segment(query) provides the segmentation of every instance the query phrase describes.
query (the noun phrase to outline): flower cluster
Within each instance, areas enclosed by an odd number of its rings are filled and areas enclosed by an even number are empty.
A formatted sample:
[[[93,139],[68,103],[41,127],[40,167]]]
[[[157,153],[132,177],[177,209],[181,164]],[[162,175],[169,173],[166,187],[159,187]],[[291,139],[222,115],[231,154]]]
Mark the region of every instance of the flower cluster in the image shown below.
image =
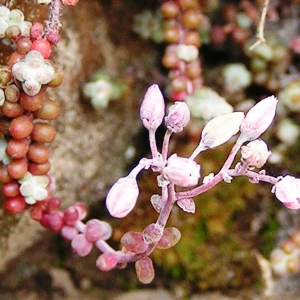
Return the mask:
[[[20,194],[25,198],[25,202],[28,204],[34,204],[38,201],[42,201],[46,199],[48,196],[48,192],[47,187],[49,186],[50,182],[50,178],[46,175],[34,176],[29,172],[27,172],[24,177],[17,181],[20,183]]]
[[[115,81],[112,75],[103,70],[98,72],[93,76],[92,80],[84,84],[82,88],[83,95],[88,98],[92,105],[95,109],[100,108],[106,108],[111,100],[116,100],[121,98],[123,94],[124,90],[124,84],[115,82]]]
[[[225,98],[222,97],[216,92],[210,88],[205,86],[200,89],[197,89],[192,95],[188,95],[185,100],[190,108],[192,116],[196,118],[200,118],[206,121],[208,121],[213,118],[222,114],[229,113],[233,112],[233,107],[227,102]]]
[[[55,76],[55,71],[51,64],[45,60],[43,56],[40,52],[35,50],[31,50],[25,56],[24,60],[18,62],[14,64],[12,69],[12,73],[15,79],[21,82],[23,90],[30,96],[34,96],[40,92],[42,85],[49,83]]]
[[[3,38],[7,36],[11,36],[12,32],[18,32],[17,33],[17,35],[22,36],[29,36],[29,32],[32,24],[29,22],[24,20],[24,15],[22,11],[18,9],[14,9],[10,10],[5,6],[0,6],[0,38]]]
[[[274,273],[279,276],[283,276],[289,273],[298,273],[300,269],[300,262],[299,258],[300,252],[300,231],[295,231],[290,237],[290,238],[285,240],[281,242],[280,246],[272,251],[270,260]]]

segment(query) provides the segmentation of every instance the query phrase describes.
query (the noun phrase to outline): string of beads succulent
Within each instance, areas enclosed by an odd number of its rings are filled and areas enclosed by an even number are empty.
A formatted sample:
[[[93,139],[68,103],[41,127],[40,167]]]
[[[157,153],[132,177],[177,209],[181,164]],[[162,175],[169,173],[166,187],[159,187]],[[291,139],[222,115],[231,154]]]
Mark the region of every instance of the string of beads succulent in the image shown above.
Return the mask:
[[[163,25],[163,33],[165,42],[168,44],[165,50],[165,53],[162,59],[163,66],[170,70],[169,75],[171,90],[170,98],[174,101],[184,101],[186,95],[193,94],[195,90],[203,86],[201,72],[202,72],[198,48],[201,46],[202,42],[198,29],[205,20],[204,16],[202,13],[200,5],[197,0],[179,0],[177,1],[165,1],[160,8],[164,18]]]

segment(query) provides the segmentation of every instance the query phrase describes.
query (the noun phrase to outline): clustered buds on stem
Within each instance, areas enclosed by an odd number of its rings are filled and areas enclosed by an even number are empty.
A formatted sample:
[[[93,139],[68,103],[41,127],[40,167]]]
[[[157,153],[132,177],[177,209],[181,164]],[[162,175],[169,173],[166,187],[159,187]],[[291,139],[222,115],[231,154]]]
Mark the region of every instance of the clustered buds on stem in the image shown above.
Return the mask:
[[[108,223],[95,219],[82,223],[88,212],[84,204],[76,203],[64,210],[60,210],[61,200],[52,196],[52,178],[48,173],[50,169],[48,143],[52,142],[56,134],[55,130],[47,121],[54,119],[59,115],[59,107],[54,101],[47,98],[45,91],[48,87],[56,87],[62,82],[62,75],[49,59],[52,51],[51,46],[59,41],[60,14],[62,5],[75,5],[79,0],[51,0],[50,18],[45,29],[41,23],[29,24],[25,22],[23,13],[17,10],[9,10],[0,5],[0,13],[4,23],[0,32],[0,38],[7,36],[15,46],[16,51],[9,57],[8,66],[0,66],[0,103],[1,107],[0,126],[0,180],[7,210],[12,213],[22,212],[26,207],[31,207],[31,217],[50,230],[58,232],[67,240],[71,241],[71,247],[78,256],[87,256],[95,245],[101,252],[95,264],[102,272],[134,262],[137,275],[141,283],[150,283],[154,277],[153,263],[149,256],[155,248],[167,249],[175,245],[181,238],[180,231],[174,227],[165,228],[175,202],[184,212],[195,213],[195,204],[192,198],[205,192],[223,180],[229,183],[234,176],[247,176],[251,182],[265,181],[273,185],[272,193],[289,209],[300,209],[300,179],[289,175],[277,178],[266,175],[264,170],[258,173],[251,170],[263,167],[270,155],[266,143],[257,139],[267,130],[274,118],[278,100],[273,96],[263,99],[250,109],[246,116],[241,112],[224,114],[210,120],[203,129],[199,145],[189,158],[178,157],[176,153],[168,156],[168,145],[171,134],[181,132],[191,119],[188,105],[183,102],[174,102],[165,117],[165,100],[157,84],[150,86],[145,95],[140,110],[140,117],[143,124],[148,131],[152,158],[143,158],[133,170],[125,177],[120,178],[110,189],[106,198],[106,205],[109,212],[113,217],[122,218],[128,215],[136,205],[139,194],[139,189],[136,177],[141,170],[148,169],[158,173],[158,184],[161,189],[161,195],[153,195],[150,200],[154,208],[159,214],[157,221],[149,225],[141,232],[126,232],[121,239],[122,249],[116,252],[106,241],[112,234],[112,228]],[[172,99],[181,101],[188,94],[201,85],[198,51],[201,41],[196,30],[202,19],[198,0],[176,2],[166,1],[161,8],[164,18],[170,21],[165,31],[165,38],[169,43],[164,60],[165,66],[172,69],[170,76],[172,80]],[[193,160],[203,151],[220,146],[229,140],[240,131],[240,135],[219,173],[206,176],[198,187],[201,166]],[[299,269],[295,256],[299,257],[300,234],[292,236],[292,243],[285,242],[282,247],[287,256],[277,251],[272,258],[279,271],[283,271],[281,260],[292,270]],[[167,129],[161,153],[157,149],[155,133],[164,118]],[[241,162],[231,169],[232,161],[241,149]],[[13,30],[7,26],[11,17],[16,18],[17,29]],[[192,189],[177,193],[174,186],[187,187],[197,186]],[[286,256],[293,261],[289,265]]]

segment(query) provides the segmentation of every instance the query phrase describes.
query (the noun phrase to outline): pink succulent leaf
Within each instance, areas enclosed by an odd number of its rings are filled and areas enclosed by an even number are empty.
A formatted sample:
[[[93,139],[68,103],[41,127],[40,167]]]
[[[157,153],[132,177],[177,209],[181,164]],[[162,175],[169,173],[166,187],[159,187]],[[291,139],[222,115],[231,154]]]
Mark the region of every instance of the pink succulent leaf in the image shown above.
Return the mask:
[[[151,283],[154,278],[155,274],[155,273],[152,261],[149,257],[145,257],[145,258],[138,260],[135,264],[135,268],[139,281],[144,284],[148,284]]]
[[[86,224],[84,233],[87,240],[91,242],[95,242],[100,239],[105,240],[106,240],[111,237],[112,233],[112,229],[110,225],[107,222],[101,221],[97,219],[90,219]]]
[[[184,211],[190,213],[195,213],[196,208],[195,203],[192,198],[188,198],[186,199],[178,200],[177,203],[180,208]]]
[[[155,194],[151,196],[150,201],[153,207],[156,211],[156,212],[160,213],[162,206],[162,197],[160,196],[161,195]]]
[[[102,271],[109,271],[116,267],[116,266],[118,262],[118,257],[117,253],[113,252],[109,252],[101,254],[98,258],[97,257],[96,264],[97,268]]]
[[[79,256],[82,257],[86,256],[91,252],[93,245],[93,243],[88,241],[85,237],[85,235],[83,234],[78,234],[78,235],[74,237],[71,243],[72,248],[74,252],[75,253]]]
[[[142,103],[140,109],[140,117],[142,121],[144,126],[149,130],[155,130],[161,125],[163,118],[165,114],[165,105],[163,96],[157,84],[153,84],[153,85],[149,87],[145,95]]]
[[[155,223],[153,223],[149,225],[143,230],[142,236],[143,235],[144,242],[147,244],[150,244],[158,242],[161,238],[163,233],[163,227]]]
[[[131,212],[135,205],[139,194],[139,190],[136,179],[131,176],[126,176],[128,177],[123,177],[118,180],[111,188],[108,193],[106,200],[106,205],[109,212],[113,217],[122,218],[126,216]]]
[[[145,242],[143,238],[143,234],[140,232],[135,232],[132,231],[125,233],[121,239],[121,242],[126,249],[128,251],[133,252],[137,254],[141,254],[146,252],[145,251],[148,249],[148,245]]]
[[[187,125],[190,120],[190,111],[188,105],[184,102],[175,102],[174,104],[170,106],[168,114],[165,118],[165,122],[168,129],[175,133],[180,132],[181,132],[186,125]]]
[[[64,239],[72,241],[71,240],[78,234],[78,230],[73,226],[70,226],[66,225],[64,226],[63,226],[61,230],[61,234]]]
[[[248,111],[244,120],[241,125],[240,130],[243,135],[247,141],[251,141],[257,139],[261,134],[265,132],[272,122],[275,116],[276,111],[276,107],[278,102],[277,98],[275,96],[271,96],[264,99],[259,102]]]
[[[169,228],[165,228],[163,234],[162,238],[160,239],[157,245],[157,248],[160,249],[168,249],[172,247],[176,244],[177,244],[181,237],[181,234],[179,230],[175,227],[167,227]]]
[[[79,215],[79,220],[81,220],[85,219],[85,218],[87,214],[87,208],[85,204],[81,202],[77,202],[72,205],[77,211]]]

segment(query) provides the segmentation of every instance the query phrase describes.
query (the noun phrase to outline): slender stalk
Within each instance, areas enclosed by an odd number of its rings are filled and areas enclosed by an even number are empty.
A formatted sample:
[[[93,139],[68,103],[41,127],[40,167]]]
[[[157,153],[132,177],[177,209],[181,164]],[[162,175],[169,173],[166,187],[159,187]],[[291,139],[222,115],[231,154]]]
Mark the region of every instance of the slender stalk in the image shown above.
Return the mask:
[[[162,148],[162,157],[164,161],[167,159],[168,151],[169,142],[172,132],[173,131],[167,130],[164,137]]]

